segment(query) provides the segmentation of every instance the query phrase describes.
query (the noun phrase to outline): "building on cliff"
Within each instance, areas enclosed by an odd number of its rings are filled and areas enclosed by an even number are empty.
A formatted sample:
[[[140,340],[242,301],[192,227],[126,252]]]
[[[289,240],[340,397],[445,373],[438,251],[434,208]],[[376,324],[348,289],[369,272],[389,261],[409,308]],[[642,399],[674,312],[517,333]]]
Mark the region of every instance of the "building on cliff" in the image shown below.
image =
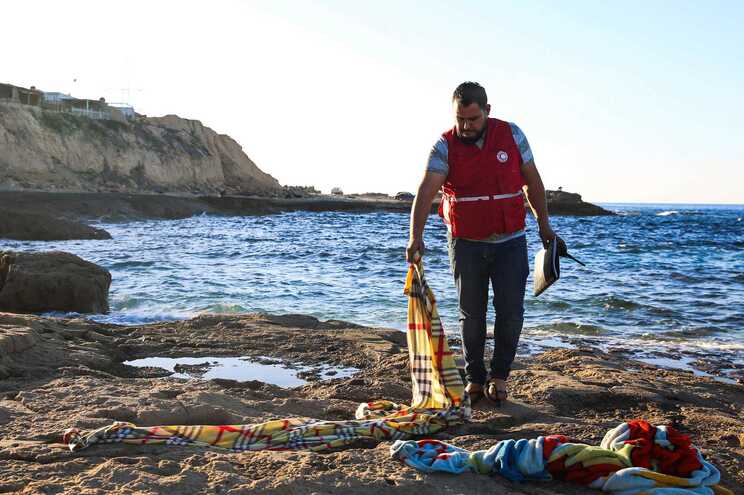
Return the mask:
[[[75,99],[71,95],[59,92],[43,92],[43,98],[46,103],[57,103],[62,102],[68,100]]]
[[[118,110],[127,120],[131,120],[136,117],[136,113],[133,107],[126,103],[108,103],[109,107]]]
[[[24,104],[38,106],[43,102],[43,92],[38,90],[33,86],[30,88],[24,88],[8,84],[0,83],[0,99],[5,99]]]
[[[46,92],[36,89],[33,85],[30,89],[0,82],[0,99],[8,100],[22,104],[41,107],[47,110],[73,114],[94,119],[105,119],[121,121],[134,119],[136,115],[133,107],[128,104],[107,104],[103,97],[96,100],[76,98],[68,94],[57,92]]]

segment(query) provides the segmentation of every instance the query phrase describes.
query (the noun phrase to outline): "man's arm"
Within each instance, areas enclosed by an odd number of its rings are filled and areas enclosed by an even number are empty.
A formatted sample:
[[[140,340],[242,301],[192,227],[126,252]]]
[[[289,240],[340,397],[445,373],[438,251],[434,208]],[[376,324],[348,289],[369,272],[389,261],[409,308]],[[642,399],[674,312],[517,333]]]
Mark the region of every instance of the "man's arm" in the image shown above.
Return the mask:
[[[550,224],[548,212],[544,185],[534,161],[535,160],[531,160],[521,166],[521,171],[526,183],[525,192],[528,202],[538,224],[540,237],[544,246],[548,240],[552,240],[556,235],[552,229]]]
[[[422,256],[424,252],[423,234],[426,222],[431,211],[433,199],[446,180],[446,175],[433,172],[427,171],[419,187],[412,206],[410,221],[410,230],[409,241],[406,251],[406,260],[410,263],[414,262],[414,255],[417,251]]]

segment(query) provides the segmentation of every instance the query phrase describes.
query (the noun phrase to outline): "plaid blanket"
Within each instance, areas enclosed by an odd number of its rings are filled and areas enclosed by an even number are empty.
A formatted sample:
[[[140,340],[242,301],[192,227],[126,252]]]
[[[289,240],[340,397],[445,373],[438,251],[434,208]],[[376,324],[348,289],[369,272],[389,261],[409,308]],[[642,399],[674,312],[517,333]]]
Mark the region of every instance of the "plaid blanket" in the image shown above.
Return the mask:
[[[425,280],[422,263],[410,266],[403,292],[408,295],[408,346],[412,377],[413,401],[411,407],[426,409],[449,409],[463,406],[469,410],[469,401],[463,405],[465,393],[462,381],[452,353],[449,348],[437,310],[435,297]]]
[[[423,266],[420,261],[409,268],[404,291],[408,296],[408,342],[413,398],[410,407],[383,400],[360,404],[355,415],[357,420],[341,421],[326,421],[314,419],[288,418],[248,425],[140,426],[125,422],[117,422],[94,431],[84,433],[74,427],[66,431],[62,440],[74,451],[102,443],[193,445],[222,448],[237,451],[276,450],[323,450],[347,445],[359,439],[394,440],[430,435],[446,428],[450,424],[469,420],[470,405],[452,354],[449,349],[437,311],[435,298],[424,278]]]

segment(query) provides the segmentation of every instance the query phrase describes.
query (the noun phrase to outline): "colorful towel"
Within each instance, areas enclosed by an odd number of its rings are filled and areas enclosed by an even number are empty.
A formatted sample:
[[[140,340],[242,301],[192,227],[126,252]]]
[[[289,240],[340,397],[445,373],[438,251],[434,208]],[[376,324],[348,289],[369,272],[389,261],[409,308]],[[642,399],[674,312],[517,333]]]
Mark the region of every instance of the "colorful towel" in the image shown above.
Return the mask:
[[[436,301],[424,278],[423,266],[420,262],[409,268],[404,291],[408,296],[408,328],[407,337],[413,386],[413,398],[411,406],[404,406],[384,400],[361,404],[356,412],[356,421],[328,421],[291,418],[250,425],[161,426],[141,427],[131,423],[119,422],[85,434],[74,428],[66,431],[63,440],[71,450],[78,450],[99,443],[161,444],[211,446],[239,451],[260,450],[321,450],[347,445],[359,439],[392,440],[431,435],[446,428],[449,424],[467,421],[470,416],[470,405],[452,354],[449,349],[436,308]]]
[[[421,471],[428,472],[499,474],[513,481],[562,479],[582,484],[618,495],[724,495],[733,493],[718,485],[721,475],[713,465],[704,460],[698,449],[692,445],[688,436],[681,434],[671,427],[655,427],[644,421],[635,421],[622,424],[607,432],[599,447],[570,442],[566,436],[555,435],[529,440],[502,440],[488,450],[469,452],[438,440],[396,441],[391,448],[392,456]]]

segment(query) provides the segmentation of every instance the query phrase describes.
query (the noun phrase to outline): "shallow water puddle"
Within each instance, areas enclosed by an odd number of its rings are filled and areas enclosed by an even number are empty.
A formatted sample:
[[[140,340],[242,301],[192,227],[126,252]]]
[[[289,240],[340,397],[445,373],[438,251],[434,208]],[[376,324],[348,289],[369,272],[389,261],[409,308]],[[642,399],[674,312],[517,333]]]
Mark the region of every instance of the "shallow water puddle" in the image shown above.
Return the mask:
[[[342,368],[325,364],[312,366],[302,365],[290,365],[286,363],[272,358],[261,357],[257,359],[252,357],[180,357],[176,358],[158,357],[150,357],[124,362],[124,364],[137,367],[155,367],[164,369],[173,373],[170,377],[207,380],[216,378],[243,381],[256,380],[287,388],[304,385],[311,381],[302,377],[318,379],[342,378],[351,376],[360,370],[353,368]]]

